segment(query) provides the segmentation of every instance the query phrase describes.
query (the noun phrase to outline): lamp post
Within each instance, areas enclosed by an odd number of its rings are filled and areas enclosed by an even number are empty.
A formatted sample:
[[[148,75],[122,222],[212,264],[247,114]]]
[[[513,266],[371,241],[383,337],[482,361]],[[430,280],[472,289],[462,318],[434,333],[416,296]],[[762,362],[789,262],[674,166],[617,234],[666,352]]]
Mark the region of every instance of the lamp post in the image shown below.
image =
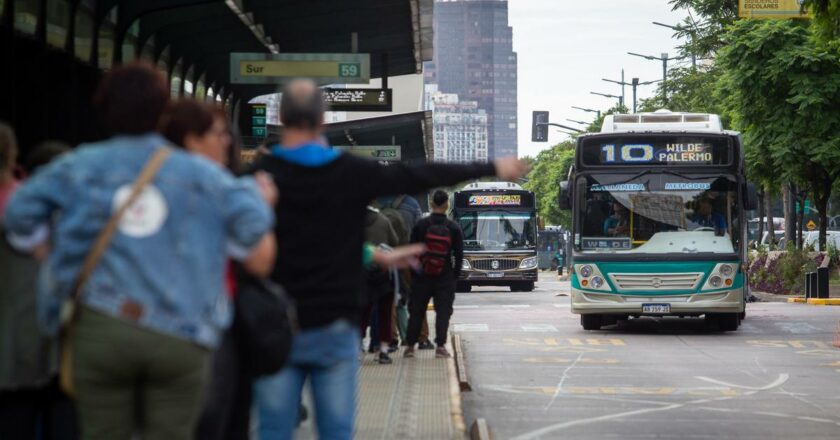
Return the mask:
[[[582,121],[570,119],[566,119],[567,121],[572,122],[579,124],[588,126],[589,124],[589,123]]]
[[[595,92],[591,91],[590,94],[611,98],[618,99],[619,105],[623,107],[624,103],[623,97],[621,96],[609,94],[599,93],[601,92]]]
[[[656,83],[658,81],[653,81],[639,82],[639,78],[633,78],[630,83],[625,82],[623,78],[619,81],[603,78],[601,79],[604,81],[609,82],[621,85],[623,90],[625,86],[632,86],[633,104],[633,113],[636,113],[637,109],[637,87],[640,85],[648,85]]]
[[[671,29],[677,32],[683,31],[684,29],[677,26],[674,26],[654,21],[652,24],[663,27]],[[692,63],[692,67],[696,69],[696,56],[693,52],[691,55]]]
[[[663,82],[662,86],[663,94],[663,104],[667,99],[667,92],[666,88],[667,84],[667,65],[668,61],[677,60],[684,58],[685,57],[669,57],[668,53],[661,53],[660,57],[655,56],[638,54],[639,53],[628,52],[629,55],[637,56],[649,60],[658,60],[662,62],[663,74]]]
[[[597,118],[600,119],[601,115],[601,111],[592,109],[584,108],[573,106],[571,106],[571,108],[583,111],[597,114]]]

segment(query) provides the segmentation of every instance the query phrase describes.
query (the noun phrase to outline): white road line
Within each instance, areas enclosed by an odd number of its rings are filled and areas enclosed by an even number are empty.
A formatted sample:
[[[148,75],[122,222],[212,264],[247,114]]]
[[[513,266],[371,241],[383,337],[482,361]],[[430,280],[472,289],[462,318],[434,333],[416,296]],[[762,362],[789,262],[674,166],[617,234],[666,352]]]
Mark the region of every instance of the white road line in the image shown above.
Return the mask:
[[[486,332],[490,330],[487,324],[454,324],[454,332]]]
[[[506,305],[501,305],[501,307],[506,308],[530,308],[531,306],[527,304],[504,304]]]
[[[517,436],[512,440],[527,440],[536,439],[553,432],[574,426],[584,425],[645,414],[668,411],[681,408],[686,406],[707,403],[713,401],[731,400],[735,398],[734,396],[715,399],[703,399],[697,400],[655,408],[650,408],[624,412],[584,419],[579,419],[552,425]],[[751,395],[756,393],[760,390],[767,390],[779,386],[789,379],[789,375],[783,373],[773,382],[766,386],[743,394],[746,395]]]
[[[737,388],[756,391],[765,391],[777,387],[786,382],[789,378],[789,374],[780,374],[776,381],[764,387],[759,388],[733,384],[715,379],[710,378],[703,376],[695,376],[696,379],[702,380],[711,383],[732,388]]]
[[[555,326],[548,324],[524,324],[519,327],[525,332],[556,332],[559,330]]]
[[[758,415],[762,415],[774,417],[789,418],[793,417],[794,416],[782,413],[772,412],[756,411],[752,413]]]
[[[576,366],[581,359],[584,353],[579,353],[578,357],[576,358],[574,362],[567,367],[563,372],[560,380],[555,389],[555,391],[550,401],[544,409],[545,413],[554,403],[561,392],[564,383],[568,377],[569,371]]]
[[[836,421],[827,419],[802,416],[797,419],[803,420],[816,422],[827,423],[836,423],[834,422]]]
[[[454,305],[453,308],[454,309],[456,310],[461,309],[477,309],[481,306],[475,305]]]

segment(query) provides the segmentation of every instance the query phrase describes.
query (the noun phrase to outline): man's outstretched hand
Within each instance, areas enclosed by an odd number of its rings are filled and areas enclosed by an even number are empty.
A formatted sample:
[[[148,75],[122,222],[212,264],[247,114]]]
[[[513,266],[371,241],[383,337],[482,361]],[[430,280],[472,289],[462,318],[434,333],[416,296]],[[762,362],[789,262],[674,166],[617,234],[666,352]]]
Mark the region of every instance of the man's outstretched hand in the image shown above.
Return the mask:
[[[524,162],[512,156],[510,157],[496,159],[494,163],[497,177],[504,181],[515,181],[520,178],[525,176],[529,171],[529,166]]]
[[[427,250],[424,244],[413,244],[411,245],[401,246],[388,251],[377,248],[374,253],[373,262],[380,266],[388,268],[396,268],[400,269],[419,266],[419,257]]]

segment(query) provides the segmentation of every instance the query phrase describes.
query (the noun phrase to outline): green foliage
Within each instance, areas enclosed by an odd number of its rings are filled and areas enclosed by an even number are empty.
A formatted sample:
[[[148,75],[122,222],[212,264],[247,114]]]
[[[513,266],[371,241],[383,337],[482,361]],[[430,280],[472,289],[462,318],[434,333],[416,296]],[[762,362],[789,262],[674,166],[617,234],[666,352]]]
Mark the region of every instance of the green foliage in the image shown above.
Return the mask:
[[[826,224],[826,208],[833,184],[840,178],[840,99],[840,56],[816,39],[806,22],[790,20],[742,20],[732,26],[717,60],[724,73],[720,81],[720,93],[728,97],[726,102],[736,128],[744,133],[747,161],[753,176],[761,177],[766,184],[781,179],[792,181],[810,190],[821,213],[822,225]],[[824,226],[819,240],[824,244]]]
[[[803,290],[804,278],[805,273],[815,270],[816,266],[814,260],[809,257],[806,251],[800,250],[791,244],[786,251],[779,257],[778,268],[778,274],[781,279],[783,284],[788,291],[797,292]]]
[[[569,228],[571,224],[571,212],[560,210],[558,199],[559,191],[559,182],[567,179],[568,172],[574,160],[574,154],[575,140],[569,140],[554,146],[539,153],[528,177],[528,182],[523,186],[527,189],[534,192],[536,197],[540,216],[548,225],[559,225]]]
[[[670,0],[669,3],[674,11],[679,10],[686,10],[690,15],[677,28],[675,35],[687,42],[679,47],[684,55],[694,55],[700,57],[706,57],[713,54],[725,45],[724,37],[726,33],[726,28],[737,20],[738,6],[738,0]]]
[[[814,21],[822,37],[828,40],[835,39],[834,48],[840,48],[840,0],[805,0],[803,6],[814,14]]]
[[[663,83],[659,85],[657,91],[653,97],[642,101],[638,110],[644,112],[651,112],[659,109],[666,108],[672,111],[683,112],[701,112],[718,114],[724,116],[724,124],[728,126],[728,121],[725,117],[725,106],[722,98],[715,93],[718,87],[718,81],[722,74],[721,69],[717,64],[710,67],[686,68],[677,68],[669,70],[669,78],[664,84],[668,93],[667,101],[663,101],[662,94]]]

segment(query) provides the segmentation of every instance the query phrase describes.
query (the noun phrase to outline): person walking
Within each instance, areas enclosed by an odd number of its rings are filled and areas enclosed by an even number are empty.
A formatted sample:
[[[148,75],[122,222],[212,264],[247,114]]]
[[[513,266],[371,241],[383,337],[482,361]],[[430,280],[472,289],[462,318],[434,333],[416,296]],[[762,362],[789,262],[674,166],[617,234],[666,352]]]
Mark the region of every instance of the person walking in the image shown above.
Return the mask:
[[[211,354],[231,320],[231,310],[223,285],[225,257],[231,254],[255,274],[267,274],[273,266],[276,244],[271,230],[273,215],[265,199],[270,192],[264,182],[258,186],[235,179],[221,167],[187,152],[174,149],[154,130],[171,93],[164,77],[153,66],[138,62],[115,68],[105,76],[94,99],[113,137],[100,142],[81,146],[40,170],[14,193],[7,206],[5,219],[10,241],[19,249],[33,251],[51,247],[39,281],[39,321],[51,335],[59,332],[61,306],[68,300],[77,305],[75,317],[65,327],[64,352],[72,363],[62,370],[62,384],[75,393],[82,437],[86,439],[128,440],[138,433],[145,439],[192,439],[203,397]]]
[[[330,148],[322,142],[325,105],[322,91],[310,80],[294,80],[284,87],[278,114],[283,127],[280,144],[271,145],[271,155],[258,159],[254,169],[270,172],[281,195],[276,208],[277,260],[271,278],[286,288],[287,293],[296,301],[300,331],[295,337],[287,366],[275,375],[259,379],[255,385],[259,439],[267,440],[292,438],[298,414],[301,390],[306,379],[310,379],[314,399],[318,436],[324,439],[350,439],[353,435],[360,345],[358,315],[362,305],[364,220],[370,200],[389,195],[411,194],[484,176],[498,175],[502,179],[515,179],[527,172],[527,166],[512,157],[485,164],[393,164],[386,166]]]
[[[404,352],[404,357],[409,358],[414,357],[414,346],[418,340],[420,330],[430,299],[434,298],[435,316],[435,343],[437,347],[435,353],[437,358],[447,358],[451,356],[446,348],[448,326],[452,314],[455,295],[455,283],[460,273],[463,260],[463,234],[459,225],[446,217],[449,207],[449,195],[444,191],[436,190],[431,197],[431,215],[419,221],[412,231],[411,243],[425,243],[427,251],[421,259],[422,266],[415,277],[409,304],[409,319],[407,339],[407,346]]]
[[[363,339],[366,329],[370,325],[371,345],[373,350],[378,344],[379,352],[377,360],[380,364],[391,364],[392,360],[389,355],[389,351],[392,334],[392,315],[395,289],[394,284],[399,280],[395,278],[396,272],[374,264],[365,271],[367,303],[362,317],[360,334]],[[390,249],[396,248],[401,244],[388,218],[370,206],[365,221],[365,241],[376,246],[385,246]],[[371,322],[371,315],[376,312],[375,327]],[[374,335],[379,343],[374,345]]]

